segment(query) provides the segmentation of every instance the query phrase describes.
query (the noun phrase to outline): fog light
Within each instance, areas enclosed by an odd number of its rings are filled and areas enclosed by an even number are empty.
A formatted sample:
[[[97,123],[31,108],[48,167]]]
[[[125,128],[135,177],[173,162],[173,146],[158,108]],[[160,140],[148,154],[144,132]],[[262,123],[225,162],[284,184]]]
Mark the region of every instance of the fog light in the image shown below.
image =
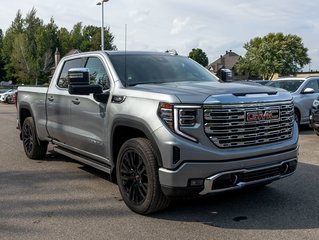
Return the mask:
[[[193,187],[198,186],[202,186],[204,182],[204,180],[202,179],[190,179],[189,181],[189,185]]]
[[[213,183],[212,189],[221,189],[228,188],[236,186],[236,185],[239,181],[240,177],[237,173],[229,173],[222,175],[215,179]]]

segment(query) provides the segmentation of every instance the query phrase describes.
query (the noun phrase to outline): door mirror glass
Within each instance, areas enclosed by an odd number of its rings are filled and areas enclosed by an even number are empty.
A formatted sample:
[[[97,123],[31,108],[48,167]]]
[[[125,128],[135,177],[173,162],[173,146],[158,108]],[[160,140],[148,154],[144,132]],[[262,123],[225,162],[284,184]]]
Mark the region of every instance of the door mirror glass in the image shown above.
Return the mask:
[[[95,94],[100,94],[104,91],[102,91],[102,86],[100,85],[90,85],[90,78],[89,69],[85,68],[73,68],[68,70],[68,76],[69,84],[68,91],[70,94],[79,95],[88,95],[92,93]]]
[[[70,70],[69,68],[68,75],[69,85],[89,85],[89,69],[87,68],[71,68]]]

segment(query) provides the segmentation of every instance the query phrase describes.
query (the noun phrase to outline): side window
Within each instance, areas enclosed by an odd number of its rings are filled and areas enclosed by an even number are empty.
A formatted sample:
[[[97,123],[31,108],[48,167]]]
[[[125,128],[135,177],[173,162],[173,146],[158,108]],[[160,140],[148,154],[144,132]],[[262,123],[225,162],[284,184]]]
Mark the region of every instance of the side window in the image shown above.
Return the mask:
[[[307,83],[304,89],[309,88],[315,89],[314,90],[317,94],[319,91],[318,80],[312,80],[308,83]]]
[[[67,76],[69,69],[74,68],[79,68],[83,67],[84,61],[84,59],[82,58],[76,58],[78,59],[73,59],[65,62],[62,68],[62,70],[59,77],[57,85],[61,88],[68,88],[69,83],[67,77]]]
[[[99,58],[95,57],[89,57],[88,59],[85,67],[89,69],[90,75],[90,84],[97,84],[102,86],[104,91],[110,88],[110,84],[108,75],[105,69],[103,64]]]

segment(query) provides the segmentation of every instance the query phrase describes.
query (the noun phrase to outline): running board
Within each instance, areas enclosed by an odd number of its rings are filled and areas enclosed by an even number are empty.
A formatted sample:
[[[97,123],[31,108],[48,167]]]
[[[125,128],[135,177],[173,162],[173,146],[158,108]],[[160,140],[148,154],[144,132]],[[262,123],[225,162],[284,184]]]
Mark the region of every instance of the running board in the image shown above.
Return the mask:
[[[93,160],[89,158],[83,156],[62,148],[58,147],[54,147],[54,151],[58,153],[71,158],[75,160],[85,164],[93,167],[109,174],[111,173],[111,167]]]

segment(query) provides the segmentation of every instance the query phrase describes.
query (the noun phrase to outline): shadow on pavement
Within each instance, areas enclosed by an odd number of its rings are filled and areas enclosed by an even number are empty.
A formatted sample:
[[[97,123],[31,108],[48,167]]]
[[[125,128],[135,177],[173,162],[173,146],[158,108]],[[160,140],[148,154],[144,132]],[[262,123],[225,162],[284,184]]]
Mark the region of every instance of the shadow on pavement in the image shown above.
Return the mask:
[[[234,229],[311,229],[319,227],[319,167],[314,165],[299,163],[297,171],[293,176],[273,183],[267,186],[254,189],[245,190],[199,199],[186,200],[173,202],[168,210],[162,213],[154,214],[152,217],[174,221],[198,222],[215,227]]]

